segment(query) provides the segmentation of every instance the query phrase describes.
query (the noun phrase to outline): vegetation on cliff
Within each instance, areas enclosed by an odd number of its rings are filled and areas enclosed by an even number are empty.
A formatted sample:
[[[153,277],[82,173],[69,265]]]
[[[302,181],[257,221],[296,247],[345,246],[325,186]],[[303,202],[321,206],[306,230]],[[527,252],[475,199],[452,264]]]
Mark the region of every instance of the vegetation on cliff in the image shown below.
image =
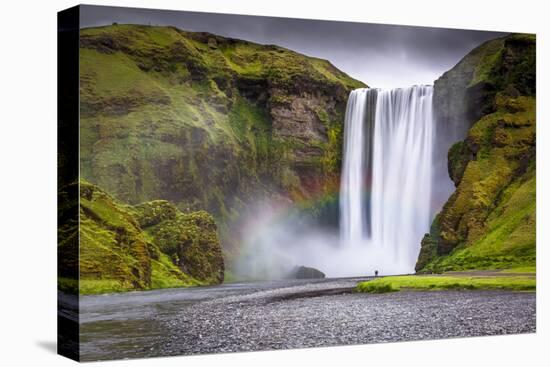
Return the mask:
[[[462,118],[468,129],[465,139],[453,145],[448,153],[448,171],[457,188],[433,222],[430,233],[424,237],[416,269],[420,272],[437,272],[468,269],[502,269],[523,266],[534,266],[536,249],[536,155],[535,56],[535,35],[522,35],[510,36],[485,43],[463,59],[457,66],[442,77],[435,85],[441,91],[434,107],[439,110],[439,115],[450,117],[439,122],[453,124],[453,119]],[[460,95],[465,96],[464,102],[452,100]]]
[[[364,86],[323,60],[311,58],[275,45],[261,45],[204,33],[187,32],[175,28],[134,25],[116,25],[80,30],[81,176],[97,184],[111,194],[82,200],[81,209],[85,215],[83,233],[99,231],[100,236],[86,238],[83,267],[90,290],[144,289],[176,285],[221,282],[224,268],[217,232],[218,227],[227,260],[240,251],[237,235],[230,229],[257,197],[276,199],[279,203],[309,203],[296,206],[324,224],[337,224],[337,188],[341,163],[344,110],[350,90]],[[416,268],[420,272],[440,272],[449,270],[506,268],[535,265],[535,38],[529,35],[513,35],[481,44],[435,83],[434,106],[439,130],[461,138],[448,152],[448,173],[457,188],[434,221],[429,234],[424,237]],[[103,263],[94,275],[95,258],[114,256],[112,264],[120,263],[115,271]],[[124,252],[115,256],[104,248],[119,244],[124,241]],[[442,141],[435,151],[448,144]]]
[[[236,221],[249,200],[257,193],[292,202],[333,190],[340,167],[343,119],[348,92],[364,85],[338,70],[327,61],[305,56],[278,46],[257,44],[204,33],[187,32],[171,27],[156,27],[137,25],[113,25],[80,30],[81,129],[81,172],[83,177],[99,185],[118,199],[131,204],[160,198],[171,201],[182,211],[206,210],[214,215],[220,227],[226,252],[232,252],[231,236],[227,231],[228,223]]]
[[[80,230],[76,233],[80,238],[79,260],[80,268],[79,294],[85,294],[212,284],[217,284],[223,281],[224,264],[216,226],[211,216],[205,212],[182,213],[172,204],[163,200],[148,202],[133,206],[121,203],[96,186],[82,180],[80,184]],[[60,288],[78,287],[76,281],[67,279],[70,275],[61,271]],[[63,257],[59,269],[70,268],[65,262],[72,259]]]

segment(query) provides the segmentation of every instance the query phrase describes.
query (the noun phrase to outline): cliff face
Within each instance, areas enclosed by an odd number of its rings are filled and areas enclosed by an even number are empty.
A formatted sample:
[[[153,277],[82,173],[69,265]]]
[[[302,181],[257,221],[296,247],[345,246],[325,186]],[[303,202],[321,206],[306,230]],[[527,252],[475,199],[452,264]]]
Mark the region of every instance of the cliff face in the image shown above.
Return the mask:
[[[72,274],[68,274],[65,270],[75,268],[70,262],[79,261],[80,273],[80,294],[149,289],[182,286],[217,284],[223,282],[224,264],[216,226],[212,217],[204,211],[185,214],[181,212],[172,204],[163,200],[147,202],[134,206],[123,204],[96,186],[84,181],[80,181],[80,227],[70,226],[60,228],[61,231],[72,231],[81,238],[79,251],[64,252],[78,254],[80,259],[71,259],[65,256],[60,258],[60,283],[65,291],[77,286],[76,281],[71,282],[68,278],[79,279]],[[71,245],[75,241],[68,241],[59,247]]]
[[[365,86],[338,70],[327,61],[305,56],[277,46],[263,45],[201,33],[186,32],[174,28],[131,25],[115,25],[81,30],[80,40],[81,110],[81,176],[100,186],[120,200],[132,204],[155,199],[171,200],[183,211],[206,210],[214,215],[224,230],[226,224],[239,218],[239,211],[258,193],[290,202],[331,191],[337,183],[341,157],[342,134],[345,106],[350,90]],[[230,236],[224,236],[224,248],[230,253],[233,249]]]
[[[463,139],[452,145],[448,152],[448,173],[457,188],[434,220],[430,233],[424,237],[416,269],[421,272],[485,268],[494,269],[521,266],[531,266],[535,264],[535,147],[536,143],[535,88],[535,35],[517,34],[485,43],[473,51],[435,83],[434,106],[438,120],[438,130],[447,132],[446,136],[453,138],[462,135]]]

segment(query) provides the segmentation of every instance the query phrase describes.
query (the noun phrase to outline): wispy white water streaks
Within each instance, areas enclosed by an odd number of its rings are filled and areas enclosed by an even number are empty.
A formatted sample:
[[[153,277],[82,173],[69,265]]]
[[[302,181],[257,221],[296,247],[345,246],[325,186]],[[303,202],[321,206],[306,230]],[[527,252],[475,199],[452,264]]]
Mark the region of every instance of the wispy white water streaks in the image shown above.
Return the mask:
[[[351,92],[346,113],[344,140],[344,151],[340,199],[340,226],[342,246],[348,251],[351,247],[360,249],[361,256],[365,256],[365,273],[379,269],[385,273],[413,273],[422,237],[429,229],[431,219],[432,152],[434,136],[434,123],[432,107],[433,88],[429,86],[415,86],[408,88],[386,90],[362,89]]]

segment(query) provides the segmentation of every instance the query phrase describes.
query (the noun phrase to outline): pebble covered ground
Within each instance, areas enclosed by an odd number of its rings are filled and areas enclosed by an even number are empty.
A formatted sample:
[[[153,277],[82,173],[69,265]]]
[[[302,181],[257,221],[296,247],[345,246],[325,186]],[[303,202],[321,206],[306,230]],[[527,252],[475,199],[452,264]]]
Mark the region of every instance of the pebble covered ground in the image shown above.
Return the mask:
[[[162,302],[128,302],[134,305],[126,318],[124,308],[112,313],[114,305],[104,298],[88,311],[100,315],[101,309],[110,307],[112,320],[90,318],[82,326],[81,334],[83,359],[88,360],[205,353],[212,353],[297,348],[459,337],[509,334],[536,332],[536,294],[531,292],[489,291],[406,291],[384,294],[359,294],[351,291],[359,279],[334,279],[322,281],[266,283],[225,289],[221,286],[205,293],[201,297],[184,295],[190,290],[171,291],[178,295]],[[119,306],[124,296],[117,295]],[[86,311],[86,299],[82,308]],[[132,296],[139,299],[139,293]]]

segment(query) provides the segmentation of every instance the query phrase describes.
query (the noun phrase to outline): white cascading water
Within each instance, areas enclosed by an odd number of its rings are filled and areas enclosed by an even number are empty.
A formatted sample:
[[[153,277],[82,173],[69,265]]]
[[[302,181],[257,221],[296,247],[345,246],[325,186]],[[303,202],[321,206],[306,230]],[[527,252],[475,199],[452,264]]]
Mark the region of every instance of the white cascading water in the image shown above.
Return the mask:
[[[365,143],[372,133],[367,116],[367,102],[374,103],[371,97],[375,95],[375,90],[362,88],[352,91],[348,100],[345,117],[345,128],[343,162],[340,195],[341,199],[340,220],[341,224],[340,231],[343,242],[348,245],[360,245],[367,234],[367,218],[368,211],[365,192],[368,168],[365,167],[369,158],[369,150]]]
[[[434,124],[432,110],[433,86],[414,86],[409,88],[387,90],[371,89],[357,89],[350,94],[345,117],[344,150],[340,197],[340,229],[342,245],[348,250],[352,248],[360,249],[359,253],[365,257],[365,272],[377,270],[384,274],[413,273],[423,235],[428,232],[433,213],[431,209],[432,151],[434,136]]]

